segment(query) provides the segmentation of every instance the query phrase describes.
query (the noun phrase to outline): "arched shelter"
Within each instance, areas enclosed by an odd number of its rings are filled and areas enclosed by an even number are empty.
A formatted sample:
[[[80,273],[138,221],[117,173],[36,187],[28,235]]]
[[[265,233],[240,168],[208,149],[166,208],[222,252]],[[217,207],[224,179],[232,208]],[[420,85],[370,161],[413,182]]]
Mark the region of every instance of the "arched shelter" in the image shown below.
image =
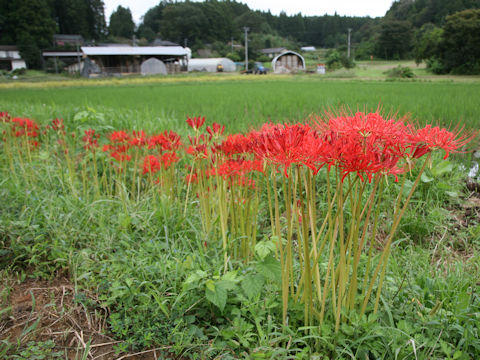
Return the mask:
[[[281,54],[275,57],[272,61],[272,69],[274,73],[289,73],[298,71],[306,69],[304,57],[299,54],[293,51],[286,51]]]

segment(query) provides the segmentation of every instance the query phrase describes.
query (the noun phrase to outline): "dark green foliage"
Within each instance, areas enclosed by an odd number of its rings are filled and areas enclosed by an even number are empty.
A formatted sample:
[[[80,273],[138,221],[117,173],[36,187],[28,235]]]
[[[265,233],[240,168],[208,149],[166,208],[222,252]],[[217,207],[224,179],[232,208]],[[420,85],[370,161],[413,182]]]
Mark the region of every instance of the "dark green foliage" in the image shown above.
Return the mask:
[[[398,66],[389,70],[384,73],[390,78],[411,78],[415,77],[415,76],[412,70],[408,67],[404,67],[400,65],[398,65]]]
[[[109,34],[113,36],[123,37],[126,38],[130,38],[134,35],[135,27],[130,9],[129,8],[125,8],[119,5],[116,10],[112,13],[110,17],[109,28]]]
[[[52,6],[52,15],[58,25],[58,32],[61,34],[78,34],[89,40],[98,40],[104,38],[106,31],[106,26],[104,12],[104,5],[103,0],[54,0]]]
[[[0,13],[4,16],[3,31],[0,32],[0,43],[17,45],[28,66],[37,68],[42,66],[41,52],[41,48],[48,46],[51,43],[52,37],[56,30],[56,25],[51,17],[48,0],[20,0],[10,1],[2,0],[0,3]]]
[[[456,13],[446,18],[445,24],[443,28],[443,39],[441,60],[447,71],[451,71],[455,73],[468,74],[480,74],[480,9],[473,9]]]
[[[438,55],[441,45],[443,30],[428,22],[415,32],[415,61],[419,64],[424,60],[429,59],[434,56]]]
[[[380,35],[377,44],[377,55],[385,59],[403,59],[409,56],[412,46],[412,35],[413,37],[412,25],[408,21],[392,20],[385,20],[380,27]]]
[[[418,28],[422,27],[423,24],[430,23],[438,26],[442,26],[447,16],[460,11],[468,9],[480,8],[480,0],[418,0],[414,1],[408,0],[393,1],[391,8],[387,12],[384,19],[397,20],[403,20],[410,21],[412,25]]]
[[[327,59],[326,63],[328,70],[335,70],[339,69],[343,67],[347,69],[349,69],[355,67],[355,65],[354,61],[350,58],[348,58],[345,54],[341,54],[337,50],[333,50],[327,53]]]

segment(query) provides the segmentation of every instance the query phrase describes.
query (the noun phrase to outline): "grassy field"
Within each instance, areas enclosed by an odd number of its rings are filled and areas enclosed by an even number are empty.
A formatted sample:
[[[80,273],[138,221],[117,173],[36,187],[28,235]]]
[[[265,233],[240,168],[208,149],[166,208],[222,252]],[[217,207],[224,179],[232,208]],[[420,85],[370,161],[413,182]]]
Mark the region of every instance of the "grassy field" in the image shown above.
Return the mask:
[[[212,121],[221,122],[233,130],[244,130],[249,126],[268,121],[277,122],[302,120],[312,113],[322,113],[325,109],[346,106],[353,110],[375,109],[380,105],[385,112],[397,112],[403,115],[407,113],[420,122],[438,122],[442,124],[461,123],[468,127],[476,128],[480,106],[476,99],[476,94],[480,93],[480,82],[469,83],[447,82],[389,82],[367,81],[337,81],[300,77],[288,78],[265,77],[236,77],[232,80],[227,77],[220,77],[221,81],[204,81],[203,76],[192,81],[187,78],[180,78],[178,83],[124,84],[113,85],[108,82],[93,82],[87,87],[73,85],[66,88],[0,89],[0,106],[3,110],[47,120],[53,117],[71,118],[74,113],[89,107],[105,114],[111,124],[117,127],[134,128],[167,125],[185,127],[184,120],[187,116],[201,115]]]
[[[373,210],[378,218],[378,230],[372,230],[371,255],[361,254],[361,266],[382,255],[398,196],[417,186],[394,238],[377,314],[370,303],[365,314],[342,312],[345,322],[338,326],[333,315],[327,315],[323,323],[305,327],[303,303],[289,299],[289,319],[282,319],[282,287],[279,283],[280,269],[275,248],[279,243],[272,234],[268,205],[271,194],[241,192],[231,212],[252,205],[242,219],[257,219],[249,261],[233,256],[225,261],[223,217],[220,185],[190,188],[184,180],[195,168],[182,157],[175,170],[156,180],[111,159],[108,152],[89,153],[82,146],[84,131],[91,127],[100,134],[99,145],[112,145],[107,136],[114,130],[144,130],[148,135],[170,129],[180,134],[184,143],[196,133],[185,122],[187,116],[205,116],[207,125],[216,122],[226,125],[226,133],[249,130],[266,122],[302,122],[312,114],[345,106],[355,111],[374,110],[379,106],[387,113],[409,114],[414,122],[478,129],[480,81],[474,78],[427,81],[384,81],[383,69],[392,65],[376,63],[375,70],[361,63],[353,75],[339,73],[326,76],[277,76],[203,75],[171,77],[33,82],[0,84],[0,112],[34,119],[44,129],[54,118],[64,118],[65,130],[45,130],[38,148],[16,136],[9,139],[9,123],[1,124],[5,139],[0,144],[0,358],[139,359],[471,359],[480,358],[480,187],[477,173],[466,184],[468,170],[479,162],[473,154],[456,154],[444,162],[442,152],[433,154],[420,178],[418,165],[404,182],[385,181],[382,196]],[[325,211],[327,191],[325,169],[317,176],[318,210]],[[278,209],[279,232],[288,236],[287,205]],[[202,195],[213,188],[218,199],[206,207]],[[353,219],[353,198],[350,194],[344,218]],[[321,271],[327,270],[328,256],[319,258]],[[300,230],[293,230],[295,247],[299,246]],[[290,184],[286,181],[277,193],[282,196]],[[367,196],[358,191],[358,201],[367,203]],[[257,178],[260,189],[271,185]],[[299,256],[292,271],[300,272]],[[374,184],[365,183],[365,189],[374,189]],[[131,153],[136,167],[138,154]]]

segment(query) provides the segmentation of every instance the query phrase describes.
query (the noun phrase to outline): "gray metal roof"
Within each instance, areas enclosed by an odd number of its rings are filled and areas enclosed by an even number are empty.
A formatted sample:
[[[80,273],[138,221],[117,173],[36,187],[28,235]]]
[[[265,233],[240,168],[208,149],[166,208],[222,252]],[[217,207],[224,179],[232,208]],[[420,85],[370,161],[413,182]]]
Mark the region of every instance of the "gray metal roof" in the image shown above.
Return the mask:
[[[81,56],[84,54],[81,52],[61,52],[47,51],[49,52],[44,52],[43,51],[42,56],[47,57],[72,57]]]
[[[128,55],[132,56],[137,55],[153,55],[183,56],[187,56],[187,50],[180,46],[150,46],[126,47],[122,46],[114,47],[102,47],[81,47],[81,49],[85,55],[89,56],[122,55]]]
[[[279,53],[286,51],[286,48],[282,47],[278,48],[269,48],[261,49],[260,52],[264,54],[268,54]]]

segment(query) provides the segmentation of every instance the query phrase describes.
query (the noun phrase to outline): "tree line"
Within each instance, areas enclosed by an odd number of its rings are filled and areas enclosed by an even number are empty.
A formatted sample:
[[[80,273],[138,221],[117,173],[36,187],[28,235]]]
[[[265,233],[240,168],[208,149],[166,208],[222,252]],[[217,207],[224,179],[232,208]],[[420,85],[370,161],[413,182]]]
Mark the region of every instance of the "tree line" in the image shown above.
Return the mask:
[[[235,50],[233,44],[243,44],[243,28],[248,26],[250,58],[260,58],[259,49],[273,47],[286,47],[297,49],[304,44],[325,48],[336,48],[340,53],[346,50],[348,29],[351,29],[352,55],[357,59],[368,59],[372,56],[383,59],[396,59],[415,58],[418,62],[425,61],[434,72],[480,72],[478,54],[478,36],[480,27],[477,12],[480,7],[480,0],[400,0],[394,2],[383,18],[353,17],[334,15],[312,16],[279,14],[275,16],[269,12],[251,10],[247,5],[233,0],[207,0],[203,2],[178,1],[163,1],[146,12],[140,24],[136,28],[129,9],[120,6],[111,14],[108,28],[105,19],[103,0],[0,0],[0,44],[17,44],[30,67],[39,66],[41,61],[40,50],[51,46],[53,33],[78,34],[91,41],[129,41],[135,35],[142,44],[147,44],[158,38],[189,46],[194,51],[208,47],[213,54],[230,57],[236,60],[241,58],[241,50]]]

